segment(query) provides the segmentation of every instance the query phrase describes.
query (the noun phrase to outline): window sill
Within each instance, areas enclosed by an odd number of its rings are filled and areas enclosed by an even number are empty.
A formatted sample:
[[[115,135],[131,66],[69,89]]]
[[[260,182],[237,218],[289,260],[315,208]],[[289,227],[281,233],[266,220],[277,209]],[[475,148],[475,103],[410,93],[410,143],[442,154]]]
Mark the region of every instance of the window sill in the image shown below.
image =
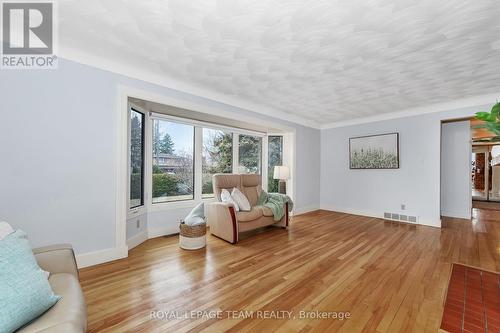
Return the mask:
[[[179,201],[167,202],[151,204],[149,208],[150,213],[151,212],[157,212],[168,211],[187,208],[194,208],[199,202],[201,201],[197,200],[191,199],[192,200]],[[201,202],[207,203],[214,202],[216,198],[203,198]]]

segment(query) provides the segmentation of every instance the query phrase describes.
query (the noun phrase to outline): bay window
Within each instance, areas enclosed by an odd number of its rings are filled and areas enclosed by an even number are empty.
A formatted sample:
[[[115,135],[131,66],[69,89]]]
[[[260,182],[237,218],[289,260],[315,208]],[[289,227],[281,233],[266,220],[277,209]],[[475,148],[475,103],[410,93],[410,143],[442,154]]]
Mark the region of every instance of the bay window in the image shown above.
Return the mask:
[[[209,123],[144,111],[138,106],[129,109],[130,114],[129,143],[130,150],[129,167],[130,171],[129,180],[129,208],[133,209],[147,204],[163,209],[161,204],[170,204],[174,207],[189,205],[189,201],[196,201],[213,198],[212,176],[217,173],[247,173],[264,175],[263,186],[270,191],[276,191],[277,182],[272,179],[274,165],[283,165],[283,139],[279,136],[266,137],[264,133],[256,132]],[[178,206],[173,202],[179,202]]]

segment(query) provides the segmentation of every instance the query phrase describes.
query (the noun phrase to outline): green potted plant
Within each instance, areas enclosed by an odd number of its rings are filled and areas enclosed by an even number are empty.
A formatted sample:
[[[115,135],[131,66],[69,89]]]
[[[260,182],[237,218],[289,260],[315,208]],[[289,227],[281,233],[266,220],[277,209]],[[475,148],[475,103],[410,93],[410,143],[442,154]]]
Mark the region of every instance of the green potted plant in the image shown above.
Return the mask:
[[[495,136],[485,140],[488,141],[493,141],[495,142],[500,141],[500,102],[497,102],[492,108],[490,112],[478,112],[474,115],[476,115],[476,119],[484,121],[483,124],[474,125],[473,128],[485,128],[492,132]]]

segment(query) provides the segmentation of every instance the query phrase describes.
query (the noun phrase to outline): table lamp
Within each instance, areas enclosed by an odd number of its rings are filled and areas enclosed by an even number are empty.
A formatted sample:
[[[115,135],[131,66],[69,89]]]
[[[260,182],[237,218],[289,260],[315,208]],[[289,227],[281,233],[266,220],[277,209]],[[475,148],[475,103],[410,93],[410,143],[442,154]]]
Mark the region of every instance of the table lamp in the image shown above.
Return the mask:
[[[278,179],[279,181],[279,193],[286,194],[286,181],[290,176],[290,172],[289,167],[285,166],[275,166],[274,169],[274,179]]]

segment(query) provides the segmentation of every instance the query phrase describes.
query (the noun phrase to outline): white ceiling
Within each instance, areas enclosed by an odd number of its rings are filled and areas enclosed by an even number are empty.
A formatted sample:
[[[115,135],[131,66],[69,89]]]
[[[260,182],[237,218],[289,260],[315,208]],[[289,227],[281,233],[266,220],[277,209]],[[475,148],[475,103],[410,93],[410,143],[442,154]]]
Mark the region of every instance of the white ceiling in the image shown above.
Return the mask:
[[[379,115],[416,107],[500,91],[500,3],[496,0],[322,0],[307,1],[289,0],[144,0],[140,1],[124,0],[59,0],[59,42],[62,55],[86,54],[96,62],[101,60],[114,63],[147,81],[149,76],[180,84],[170,86],[240,106],[297,122],[317,125]]]

